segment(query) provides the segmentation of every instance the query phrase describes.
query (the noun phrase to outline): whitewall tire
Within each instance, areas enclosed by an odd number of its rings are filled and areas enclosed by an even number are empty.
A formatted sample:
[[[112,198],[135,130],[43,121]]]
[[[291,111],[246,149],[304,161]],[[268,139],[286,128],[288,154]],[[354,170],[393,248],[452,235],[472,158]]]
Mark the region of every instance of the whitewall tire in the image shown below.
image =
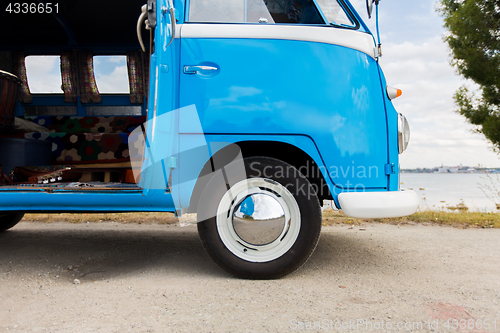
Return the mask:
[[[317,196],[308,180],[294,167],[282,161],[266,157],[253,157],[244,159],[245,172],[235,180],[240,170],[236,170],[230,165],[216,172],[203,191],[198,209],[199,218],[198,229],[201,240],[207,252],[216,263],[225,270],[238,277],[256,279],[268,279],[281,277],[297,269],[307,260],[314,250],[319,238],[321,226],[321,211]],[[228,179],[234,180],[228,185]]]

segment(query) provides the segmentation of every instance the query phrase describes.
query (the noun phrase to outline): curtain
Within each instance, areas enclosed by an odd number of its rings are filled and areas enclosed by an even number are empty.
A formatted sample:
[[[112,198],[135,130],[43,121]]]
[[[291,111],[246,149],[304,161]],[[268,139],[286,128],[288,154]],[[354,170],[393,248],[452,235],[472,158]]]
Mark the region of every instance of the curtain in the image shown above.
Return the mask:
[[[134,104],[142,104],[144,100],[144,77],[143,72],[144,68],[142,58],[142,52],[138,51],[127,52],[127,65],[129,81],[130,93],[130,102]]]
[[[144,101],[144,96],[148,94],[149,88],[149,56],[140,51],[132,51],[127,53],[127,66],[129,79],[130,95],[130,99],[131,103],[136,104],[142,104]]]
[[[78,66],[78,80],[80,87],[81,101],[83,104],[88,103],[101,103],[102,100],[95,80],[93,64],[93,53],[89,51],[77,51],[76,54]]]
[[[62,86],[65,102],[74,103],[77,101],[77,97],[81,95],[81,104],[92,103],[101,103],[102,100],[95,80],[93,64],[93,53],[89,51],[65,51],[61,53],[61,64]]]
[[[74,53],[73,51],[65,51],[61,53],[61,57],[60,59],[61,63],[62,89],[64,93],[64,101],[69,103],[73,103],[77,102],[78,90],[78,83],[76,69],[76,63]]]
[[[14,70],[14,74],[21,80],[22,84],[19,90],[19,100],[23,103],[32,103],[33,99],[30,91],[27,79],[26,69],[25,62],[25,56],[24,52],[20,51],[16,51],[12,53],[12,58]]]

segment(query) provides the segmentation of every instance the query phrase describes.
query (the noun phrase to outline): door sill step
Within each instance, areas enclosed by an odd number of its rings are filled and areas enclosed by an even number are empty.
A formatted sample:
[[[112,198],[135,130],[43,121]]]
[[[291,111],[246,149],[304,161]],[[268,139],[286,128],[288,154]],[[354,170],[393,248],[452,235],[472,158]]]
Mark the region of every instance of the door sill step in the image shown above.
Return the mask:
[[[34,190],[38,191],[42,190],[49,191],[69,191],[73,192],[78,191],[78,192],[99,191],[142,191],[142,188],[136,184],[116,183],[92,182],[74,182],[70,183],[62,183],[40,184],[23,184],[9,185],[0,187],[0,191],[27,191]]]

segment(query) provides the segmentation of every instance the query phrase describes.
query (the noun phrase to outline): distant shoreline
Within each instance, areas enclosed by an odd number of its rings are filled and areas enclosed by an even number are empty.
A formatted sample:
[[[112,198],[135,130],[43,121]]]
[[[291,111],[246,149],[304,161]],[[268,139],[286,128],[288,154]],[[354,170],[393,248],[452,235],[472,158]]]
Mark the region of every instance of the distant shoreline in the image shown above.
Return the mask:
[[[459,170],[440,170],[435,168],[431,169],[427,169],[400,169],[401,173],[408,174],[500,174],[500,168],[475,169]]]

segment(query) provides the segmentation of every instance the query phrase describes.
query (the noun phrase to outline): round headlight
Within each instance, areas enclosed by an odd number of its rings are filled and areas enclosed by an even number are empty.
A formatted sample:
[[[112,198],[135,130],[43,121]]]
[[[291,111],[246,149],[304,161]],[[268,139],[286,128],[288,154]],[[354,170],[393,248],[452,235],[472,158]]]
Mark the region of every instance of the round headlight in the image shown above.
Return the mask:
[[[406,149],[408,145],[410,138],[410,128],[407,120],[405,116],[400,113],[399,112],[398,119],[398,144],[399,154],[403,153]]]

